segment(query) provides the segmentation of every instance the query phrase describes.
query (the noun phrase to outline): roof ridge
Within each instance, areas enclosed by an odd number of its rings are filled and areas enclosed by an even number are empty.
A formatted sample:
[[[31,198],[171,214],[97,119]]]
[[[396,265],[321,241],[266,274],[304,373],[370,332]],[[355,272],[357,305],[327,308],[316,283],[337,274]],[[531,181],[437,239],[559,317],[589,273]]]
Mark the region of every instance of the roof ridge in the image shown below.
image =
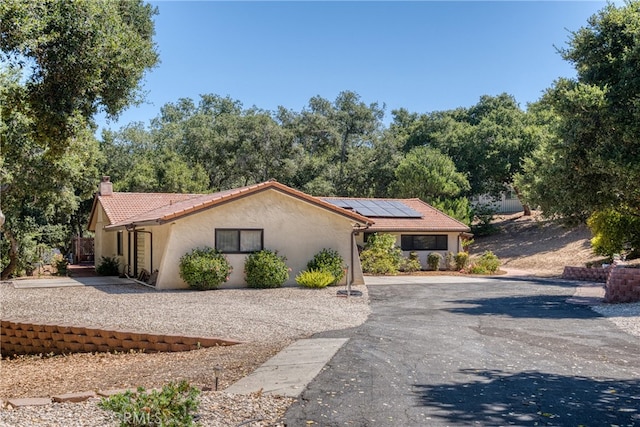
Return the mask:
[[[152,209],[135,212],[127,217],[122,217],[107,226],[111,228],[136,223],[162,223],[214,206],[227,200],[231,201],[237,198],[267,189],[273,189],[320,206],[364,223],[373,223],[372,220],[355,212],[345,210],[330,203],[280,183],[275,180],[271,180],[242,187],[234,188],[211,193],[198,194],[175,202],[156,206]],[[159,193],[166,196],[183,193]],[[158,193],[139,193],[146,196]]]

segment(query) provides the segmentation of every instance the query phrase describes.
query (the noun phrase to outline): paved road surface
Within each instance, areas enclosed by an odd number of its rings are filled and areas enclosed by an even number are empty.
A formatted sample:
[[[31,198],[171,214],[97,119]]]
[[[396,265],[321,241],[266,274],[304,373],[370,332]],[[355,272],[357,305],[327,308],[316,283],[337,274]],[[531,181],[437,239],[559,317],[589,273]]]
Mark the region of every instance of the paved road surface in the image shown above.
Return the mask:
[[[640,339],[623,332],[588,307],[566,303],[576,288],[569,284],[503,279],[448,278],[446,283],[438,283],[438,279],[424,278],[434,283],[369,286],[373,312],[365,325],[350,330],[319,334],[325,337],[346,337],[351,338],[309,386],[284,417],[288,426],[499,426],[508,425],[531,426],[640,426]]]

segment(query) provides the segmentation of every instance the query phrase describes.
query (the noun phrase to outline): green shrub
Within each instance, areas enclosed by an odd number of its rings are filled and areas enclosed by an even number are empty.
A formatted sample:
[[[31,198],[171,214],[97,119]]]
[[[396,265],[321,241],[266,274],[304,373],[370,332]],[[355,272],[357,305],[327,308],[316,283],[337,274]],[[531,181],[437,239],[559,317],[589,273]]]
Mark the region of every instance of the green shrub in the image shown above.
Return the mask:
[[[51,261],[56,270],[56,275],[61,276],[66,276],[68,273],[68,267],[69,263],[66,257],[65,257],[61,254],[57,254],[53,256]]]
[[[473,220],[472,231],[475,236],[486,236],[494,234],[498,232],[498,229],[492,222],[496,213],[496,207],[491,204],[476,205],[472,210],[473,212]]]
[[[614,254],[625,254],[633,252],[635,249],[640,247],[640,217],[612,208],[594,212],[587,220],[587,224],[593,236],[591,240],[592,249],[595,254],[613,258]]]
[[[300,272],[296,277],[296,283],[301,286],[311,288],[324,288],[335,283],[335,278],[330,272],[322,270],[309,270]]]
[[[286,282],[289,277],[289,269],[286,264],[286,258],[283,256],[278,256],[277,252],[268,250],[262,250],[248,256],[245,263],[244,270],[248,286],[252,288],[273,288],[280,287]]]
[[[455,265],[455,269],[459,271],[464,270],[467,266],[469,262],[469,254],[466,252],[458,252],[454,257]]]
[[[307,263],[307,270],[321,270],[329,273],[335,278],[331,285],[335,285],[344,277],[344,261],[341,255],[336,250],[330,249],[322,249],[321,251],[314,255],[313,259]]]
[[[198,398],[200,390],[189,385],[188,381],[183,381],[178,384],[172,382],[164,386],[161,391],[154,390],[149,393],[144,388],[139,387],[136,392],[128,391],[111,396],[107,398],[102,398],[98,405],[102,409],[116,412],[121,427],[133,427],[154,426],[173,427],[194,426],[194,412],[198,409],[199,403]]]
[[[115,257],[109,257],[101,256],[101,262],[96,268],[97,274],[104,276],[116,276],[120,274],[120,265],[119,260]]]
[[[445,260],[445,269],[449,271],[454,270],[456,266],[455,263],[455,254],[450,251],[446,253]]]
[[[217,250],[210,247],[196,248],[181,257],[179,264],[179,273],[181,278],[193,289],[204,290],[216,289],[223,283],[227,281],[232,270],[232,268],[225,256]]]
[[[399,267],[400,271],[412,273],[411,272],[419,271],[422,268],[417,252],[413,251],[409,255],[409,256],[402,259]]]
[[[468,269],[468,273],[471,274],[476,274],[481,275],[488,274],[488,272],[486,268],[479,264],[475,263],[471,265],[470,265]]]
[[[396,237],[389,234],[380,234],[374,233],[368,240],[360,256],[363,270],[364,273],[379,274],[397,274],[401,258],[401,250],[395,246]]]
[[[437,271],[439,268],[443,258],[441,254],[436,252],[431,252],[427,257],[427,263],[429,267],[429,269]]]
[[[485,251],[481,256],[477,264],[483,267],[491,274],[495,273],[498,269],[501,263],[499,259],[493,252],[489,251]]]

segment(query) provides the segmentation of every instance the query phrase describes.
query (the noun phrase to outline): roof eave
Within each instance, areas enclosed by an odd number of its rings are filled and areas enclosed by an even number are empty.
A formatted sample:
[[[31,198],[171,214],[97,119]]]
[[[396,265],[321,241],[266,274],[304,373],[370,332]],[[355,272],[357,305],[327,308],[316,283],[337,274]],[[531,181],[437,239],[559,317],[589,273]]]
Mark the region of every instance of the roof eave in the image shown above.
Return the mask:
[[[469,232],[470,228],[463,229],[459,228],[439,228],[417,227],[376,227],[374,226],[370,228],[371,231],[380,232],[451,232],[462,233]]]
[[[125,222],[118,223],[106,226],[103,228],[107,231],[126,230],[139,227],[155,226],[162,225],[168,221],[156,220],[147,220],[149,221],[129,222],[125,223]]]

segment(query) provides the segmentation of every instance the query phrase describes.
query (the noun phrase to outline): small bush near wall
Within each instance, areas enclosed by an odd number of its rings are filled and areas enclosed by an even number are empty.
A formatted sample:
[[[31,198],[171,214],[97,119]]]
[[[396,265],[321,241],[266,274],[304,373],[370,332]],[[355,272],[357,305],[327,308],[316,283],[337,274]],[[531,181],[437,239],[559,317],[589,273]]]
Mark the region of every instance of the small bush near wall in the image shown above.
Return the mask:
[[[98,275],[105,276],[116,276],[120,274],[119,267],[119,260],[115,257],[109,257],[101,256],[101,263],[96,267],[96,271]]]
[[[299,273],[295,280],[297,284],[304,287],[313,288],[324,288],[330,285],[335,283],[335,279],[333,275],[327,271],[319,270],[307,270]]]
[[[500,265],[500,261],[498,257],[490,251],[486,251],[469,267],[469,273],[474,274],[491,274],[495,273],[498,269]]]
[[[180,276],[192,289],[205,290],[216,289],[223,283],[227,281],[232,270],[232,268],[225,256],[218,251],[210,247],[194,249],[180,258],[179,271]]]
[[[246,281],[249,287],[256,288],[273,288],[280,287],[286,282],[289,277],[289,269],[286,264],[286,257],[277,255],[277,252],[268,250],[262,250],[248,256],[245,263],[244,269]]]
[[[460,252],[455,255],[454,259],[455,263],[455,269],[459,271],[464,269],[467,267],[469,260],[469,254],[466,252]]]
[[[401,260],[399,270],[405,272],[409,272],[409,273],[421,270],[422,267],[417,252],[413,251],[409,253],[409,257],[406,257]]]
[[[332,285],[336,285],[344,276],[344,261],[341,255],[335,250],[326,248],[315,254],[312,260],[308,262],[307,267],[308,271],[315,270],[324,271],[330,273],[334,278]]]
[[[427,258],[427,263],[429,267],[429,269],[437,271],[439,268],[443,258],[441,254],[436,252],[430,252]]]
[[[396,237],[389,234],[379,234],[375,233],[369,238],[365,247],[360,256],[363,270],[364,273],[381,274],[397,274],[400,262],[402,257],[400,248],[395,247]]]
[[[455,270],[456,265],[455,262],[455,254],[450,251],[446,253],[445,260],[445,269],[451,271],[451,270]]]

